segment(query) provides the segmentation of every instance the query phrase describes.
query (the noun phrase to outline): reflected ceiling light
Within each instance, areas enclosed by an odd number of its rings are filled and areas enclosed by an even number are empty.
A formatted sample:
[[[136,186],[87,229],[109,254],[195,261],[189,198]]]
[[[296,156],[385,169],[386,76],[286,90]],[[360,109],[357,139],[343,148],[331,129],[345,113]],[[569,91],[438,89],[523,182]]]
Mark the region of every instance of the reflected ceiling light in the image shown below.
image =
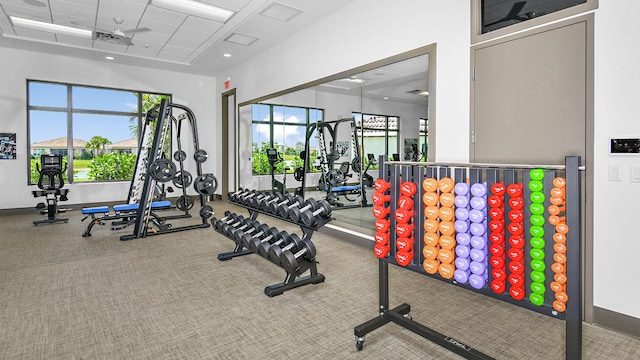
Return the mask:
[[[226,54],[223,54],[223,56],[228,58],[232,56],[232,55],[228,53],[224,53]]]
[[[348,78],[342,80],[353,82],[356,83],[365,83],[366,81],[366,80],[361,78],[355,77],[350,77]]]
[[[114,60],[115,58],[111,56],[106,56],[105,59],[110,60]]]
[[[428,96],[429,94],[429,92],[427,91],[423,91],[417,94],[420,94],[418,95]]]
[[[233,11],[191,0],[150,0],[149,4],[157,7],[203,18],[222,23],[225,23],[234,13]]]
[[[88,30],[54,24],[12,16],[9,17],[14,27],[18,27],[47,32],[59,34],[79,37],[88,39],[92,39],[92,31]]]

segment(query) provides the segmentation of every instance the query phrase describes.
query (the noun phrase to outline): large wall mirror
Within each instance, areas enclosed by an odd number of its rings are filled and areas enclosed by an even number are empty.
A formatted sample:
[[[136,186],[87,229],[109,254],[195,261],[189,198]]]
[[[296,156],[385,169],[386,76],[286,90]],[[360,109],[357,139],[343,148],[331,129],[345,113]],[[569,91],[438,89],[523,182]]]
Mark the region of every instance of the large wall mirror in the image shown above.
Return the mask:
[[[435,129],[434,112],[431,104],[435,89],[435,44],[373,63],[271,96],[239,104],[239,129],[240,187],[265,190],[284,189],[290,193],[299,193],[306,198],[325,199],[331,203],[336,225],[356,229],[365,234],[373,234],[372,195],[374,191],[372,185],[378,177],[378,164],[380,157],[389,160],[427,161],[435,155],[430,143]]]

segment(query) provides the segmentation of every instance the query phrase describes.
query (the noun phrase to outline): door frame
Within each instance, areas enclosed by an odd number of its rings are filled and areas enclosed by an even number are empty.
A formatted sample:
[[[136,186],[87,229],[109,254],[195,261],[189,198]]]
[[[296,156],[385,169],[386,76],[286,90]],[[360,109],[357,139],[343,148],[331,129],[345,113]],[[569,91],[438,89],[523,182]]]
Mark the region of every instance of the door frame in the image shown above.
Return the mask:
[[[471,47],[470,76],[470,111],[469,134],[469,158],[473,159],[473,143],[472,132],[475,128],[475,99],[474,80],[473,76],[476,51],[481,49],[563,27],[584,22],[586,26],[586,45],[585,62],[586,66],[585,79],[585,102],[586,106],[585,113],[585,149],[586,159],[583,159],[583,163],[586,168],[582,177],[583,186],[581,195],[583,208],[582,220],[583,274],[583,312],[584,320],[589,323],[594,323],[593,282],[593,195],[594,183],[593,179],[594,165],[594,13],[590,13],[576,17],[542,26],[478,44]]]
[[[231,167],[234,177],[234,182],[232,188],[235,192],[238,179],[237,178],[237,167],[236,165],[238,153],[234,153],[234,160],[230,168],[229,159],[229,132],[229,116],[230,112],[229,102],[229,98],[233,96],[233,115],[234,130],[237,129],[238,124],[237,113],[237,106],[236,87],[221,94],[221,136],[222,140],[221,179],[221,199],[224,201],[228,201],[229,185],[229,171]],[[238,132],[234,131],[233,135],[235,140],[235,144],[238,145]]]

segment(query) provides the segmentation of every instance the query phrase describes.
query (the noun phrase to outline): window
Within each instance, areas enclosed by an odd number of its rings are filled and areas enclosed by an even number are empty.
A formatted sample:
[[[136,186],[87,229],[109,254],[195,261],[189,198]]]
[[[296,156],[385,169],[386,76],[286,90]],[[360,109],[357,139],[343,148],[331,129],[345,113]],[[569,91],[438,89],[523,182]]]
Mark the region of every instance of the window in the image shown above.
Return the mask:
[[[66,182],[85,182],[115,180],[130,180],[133,175],[135,161],[138,151],[138,132],[147,108],[170,95],[142,93],[138,91],[124,90],[45,82],[28,80],[28,118],[30,163],[29,161],[30,185],[38,182],[37,164],[40,154],[62,154],[68,171],[63,175]]]
[[[304,150],[308,125],[323,119],[323,111],[318,109],[265,104],[252,104],[252,138],[253,175],[271,174],[271,168],[266,155],[266,148],[276,148],[282,160],[274,165],[274,173],[283,173],[285,169],[289,173],[293,173],[297,167],[303,167],[303,159],[300,159],[300,152]],[[309,141],[309,157],[314,160],[317,155],[317,141],[312,135]]]
[[[380,155],[384,155],[386,159],[393,160],[393,155],[398,154],[398,126],[399,118],[395,116],[377,115],[368,114],[352,113],[360,130],[358,136],[362,140],[363,146],[363,154],[373,154],[377,160]]]
[[[557,0],[546,2],[531,2],[515,0],[482,0],[481,16],[482,20],[482,33],[486,33],[492,31],[508,26],[526,21],[575,6],[586,3],[588,0]]]

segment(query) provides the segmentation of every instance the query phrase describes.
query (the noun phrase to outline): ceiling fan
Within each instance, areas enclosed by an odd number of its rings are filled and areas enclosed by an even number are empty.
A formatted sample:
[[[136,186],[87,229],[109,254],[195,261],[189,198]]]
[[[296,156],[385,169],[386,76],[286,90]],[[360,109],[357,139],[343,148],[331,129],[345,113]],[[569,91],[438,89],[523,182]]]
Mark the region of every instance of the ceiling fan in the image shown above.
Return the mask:
[[[151,31],[152,30],[146,27],[131,29],[121,29],[121,24],[125,21],[121,18],[117,18],[112,18],[116,24],[116,29],[109,31],[96,28],[92,28],[93,32],[92,36],[93,40],[102,41],[121,45],[130,46],[134,45],[131,39],[131,35],[139,33]]]

